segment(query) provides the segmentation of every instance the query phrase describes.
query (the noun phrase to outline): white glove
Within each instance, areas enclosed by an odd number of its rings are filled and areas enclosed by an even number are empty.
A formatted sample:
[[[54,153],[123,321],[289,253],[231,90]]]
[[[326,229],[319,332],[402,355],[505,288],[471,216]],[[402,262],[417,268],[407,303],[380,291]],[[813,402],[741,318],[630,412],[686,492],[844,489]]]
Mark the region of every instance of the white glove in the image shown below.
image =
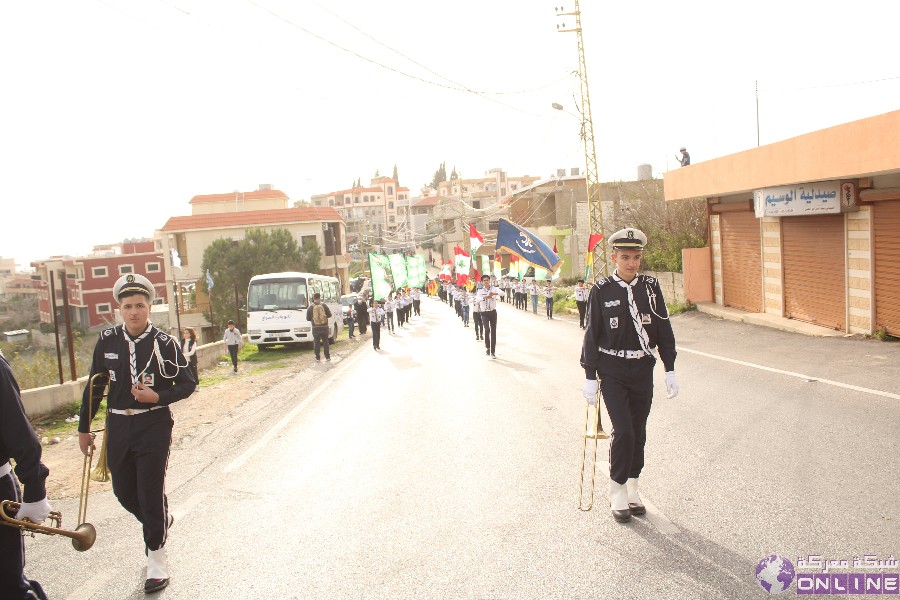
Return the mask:
[[[593,405],[597,403],[597,394],[599,387],[599,382],[596,380],[586,379],[583,388],[583,395],[588,404]]]
[[[677,381],[676,376],[674,371],[670,371],[665,373],[665,381],[667,392],[667,398],[670,399],[674,398],[678,395],[679,391],[679,387]]]
[[[38,524],[43,523],[46,519],[51,511],[51,507],[45,495],[42,500],[30,503],[23,503],[17,512],[15,518],[21,520],[26,518],[32,522]]]

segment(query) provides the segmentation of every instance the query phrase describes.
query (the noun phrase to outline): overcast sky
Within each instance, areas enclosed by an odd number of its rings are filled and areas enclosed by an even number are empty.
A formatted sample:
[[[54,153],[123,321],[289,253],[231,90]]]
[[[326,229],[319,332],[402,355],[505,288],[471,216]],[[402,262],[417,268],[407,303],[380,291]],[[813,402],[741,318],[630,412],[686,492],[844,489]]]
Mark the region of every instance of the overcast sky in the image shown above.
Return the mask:
[[[576,35],[556,33],[558,0],[373,1],[369,0],[23,0],[0,2],[0,186],[3,217],[0,256],[16,258],[21,264],[55,254],[86,254],[93,245],[152,235],[171,216],[189,214],[188,200],[194,195],[250,190],[269,182],[295,200],[347,187],[359,176],[367,183],[377,169],[388,176],[397,163],[400,181],[416,195],[442,161],[471,178],[499,166],[512,175],[548,175],[560,167],[585,167],[576,109],[578,94]],[[657,175],[677,166],[675,154],[685,144],[696,163],[757,145],[755,83],[758,79],[761,144],[900,108],[900,70],[895,30],[900,18],[900,1],[879,0],[833,3],[809,0],[732,2],[718,0],[642,1],[587,1],[582,8],[598,162],[602,181],[635,179],[637,164],[650,163]],[[569,114],[551,109],[551,102],[563,103]]]

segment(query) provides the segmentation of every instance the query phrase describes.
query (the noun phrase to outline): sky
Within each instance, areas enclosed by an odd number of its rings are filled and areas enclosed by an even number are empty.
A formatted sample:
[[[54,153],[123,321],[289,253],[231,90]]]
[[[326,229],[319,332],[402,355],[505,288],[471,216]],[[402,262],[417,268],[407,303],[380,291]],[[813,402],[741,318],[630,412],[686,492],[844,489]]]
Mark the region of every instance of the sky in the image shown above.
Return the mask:
[[[511,175],[549,176],[559,168],[585,167],[584,150],[579,135],[580,90],[575,33],[557,33],[557,25],[574,26],[574,17],[555,15],[575,8],[570,0],[456,0],[449,2],[398,0],[7,0],[0,3],[0,213],[0,257],[14,257],[22,268],[49,255],[87,255],[93,246],[153,235],[169,217],[190,214],[189,200],[195,195],[254,190],[265,182],[296,200],[345,188],[397,167],[400,181],[415,197],[442,162],[468,179],[500,166]],[[900,64],[894,30],[900,19],[900,1],[862,0],[847,4],[805,0],[759,0],[743,3],[702,0],[620,2],[583,1],[582,22],[598,166],[601,181],[636,179],[637,165],[649,162],[656,177],[677,166],[677,148],[686,146],[694,163],[755,147],[819,129],[900,109]]]

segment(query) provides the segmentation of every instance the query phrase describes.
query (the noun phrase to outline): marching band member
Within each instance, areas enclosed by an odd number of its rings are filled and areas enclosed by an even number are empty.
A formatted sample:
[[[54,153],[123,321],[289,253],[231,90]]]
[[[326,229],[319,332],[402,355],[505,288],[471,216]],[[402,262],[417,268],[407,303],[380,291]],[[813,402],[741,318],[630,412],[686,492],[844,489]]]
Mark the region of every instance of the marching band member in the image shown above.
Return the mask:
[[[121,276],[114,286],[112,295],[119,305],[124,324],[101,331],[94,351],[90,375],[105,374],[94,382],[93,391],[94,405],[88,411],[91,386],[85,387],[78,425],[80,450],[87,456],[91,446],[90,424],[98,409],[104,391],[108,384],[107,457],[114,493],[122,506],[141,522],[148,560],[144,592],[159,591],[168,585],[169,577],[165,545],[169,528],[173,522],[165,492],[165,478],[174,422],[169,405],[190,395],[195,389],[196,383],[177,341],[154,327],[149,321],[150,307],[155,296],[154,286],[146,277],[136,274]]]
[[[531,298],[532,310],[533,314],[537,314],[538,299],[540,292],[539,286],[536,281],[533,280],[527,287],[527,291]]]
[[[495,351],[496,347],[497,317],[496,307],[497,301],[502,293],[500,289],[491,285],[490,275],[484,274],[481,279],[482,288],[478,290],[476,301],[480,303],[480,310],[482,321],[483,332],[482,336],[485,342],[486,350],[486,355],[496,359]]]
[[[546,315],[548,319],[553,319],[554,292],[556,288],[553,286],[551,281],[548,281],[543,291],[545,298],[546,311]]]
[[[370,302],[370,307],[368,310],[368,315],[372,332],[373,350],[380,350],[380,336],[381,322],[384,317],[384,310],[381,303],[376,302],[374,296]]]
[[[616,269],[614,274],[597,282],[590,292],[587,324],[581,358],[586,377],[583,393],[589,404],[596,403],[598,380],[602,380],[602,393],[612,424],[610,455],[610,489],[609,496],[613,517],[619,522],[628,522],[632,516],[646,513],[638,492],[638,479],[643,468],[647,421],[651,407],[653,392],[653,370],[656,360],[651,351],[656,348],[665,367],[667,398],[675,398],[679,390],[674,371],[676,353],[674,336],[665,302],[658,282],[655,278],[638,274],[643,248],[647,240],[644,232],[627,227],[610,236],[609,240]]]
[[[30,520],[35,523],[44,523],[52,509],[47,499],[45,482],[50,470],[41,462],[42,447],[25,413],[18,384],[6,359],[0,351],[0,462],[0,500],[8,500],[22,503],[14,518]],[[0,598],[15,600],[48,599],[39,582],[26,579],[24,574],[25,556],[25,546],[22,532],[16,527],[0,526]],[[15,460],[15,478],[9,461],[9,457]],[[24,496],[20,490],[19,480],[24,486]]]
[[[477,300],[477,292],[473,294],[470,294],[470,298],[472,309],[472,315],[475,325],[476,341],[482,340],[483,334],[483,327],[480,304]]]
[[[579,279],[574,290],[574,294],[579,314],[580,329],[584,329],[585,325],[585,319],[588,296],[591,288],[586,288],[584,279]]]

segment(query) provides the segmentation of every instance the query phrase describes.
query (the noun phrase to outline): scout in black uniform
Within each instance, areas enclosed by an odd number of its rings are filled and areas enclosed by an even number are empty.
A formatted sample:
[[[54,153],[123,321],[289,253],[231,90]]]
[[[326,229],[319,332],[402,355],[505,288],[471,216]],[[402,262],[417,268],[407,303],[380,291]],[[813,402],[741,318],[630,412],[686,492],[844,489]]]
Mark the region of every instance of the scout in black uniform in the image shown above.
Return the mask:
[[[46,497],[45,481],[50,471],[41,462],[42,448],[25,414],[18,385],[6,360],[0,352],[0,462],[0,500],[9,500],[23,503],[15,516],[19,519],[27,518],[36,523],[43,523],[52,509]],[[47,598],[38,582],[27,580],[24,575],[25,553],[23,536],[20,530],[14,527],[0,526],[0,598],[12,600]],[[15,476],[25,485],[24,498],[12,473],[9,457],[16,461]]]
[[[158,591],[168,585],[169,579],[164,545],[172,522],[165,493],[165,476],[174,422],[168,405],[189,396],[197,386],[177,340],[153,327],[149,320],[149,311],[155,292],[153,285],[142,275],[130,274],[118,279],[112,292],[119,305],[124,324],[102,331],[94,352],[90,376],[100,373],[104,375],[95,382],[94,398],[99,400],[108,383],[107,459],[115,495],[123,507],[134,515],[143,525],[143,535],[148,555],[146,592]],[[100,404],[96,399],[88,415],[89,387],[85,387],[78,428],[81,451],[87,455],[91,442],[90,423]]]
[[[638,494],[638,478],[644,465],[644,448],[646,440],[646,425],[653,397],[653,370],[656,360],[650,350],[657,348],[666,372],[667,398],[674,398],[679,391],[673,367],[676,356],[674,335],[658,280],[637,273],[646,236],[637,229],[627,228],[614,233],[609,240],[616,269],[614,274],[598,281],[589,294],[587,322],[580,364],[585,370],[584,398],[593,405],[596,401],[598,379],[602,381],[602,393],[612,424],[610,455],[610,502],[613,515],[618,522],[627,522],[634,515],[644,514],[646,510]]]

